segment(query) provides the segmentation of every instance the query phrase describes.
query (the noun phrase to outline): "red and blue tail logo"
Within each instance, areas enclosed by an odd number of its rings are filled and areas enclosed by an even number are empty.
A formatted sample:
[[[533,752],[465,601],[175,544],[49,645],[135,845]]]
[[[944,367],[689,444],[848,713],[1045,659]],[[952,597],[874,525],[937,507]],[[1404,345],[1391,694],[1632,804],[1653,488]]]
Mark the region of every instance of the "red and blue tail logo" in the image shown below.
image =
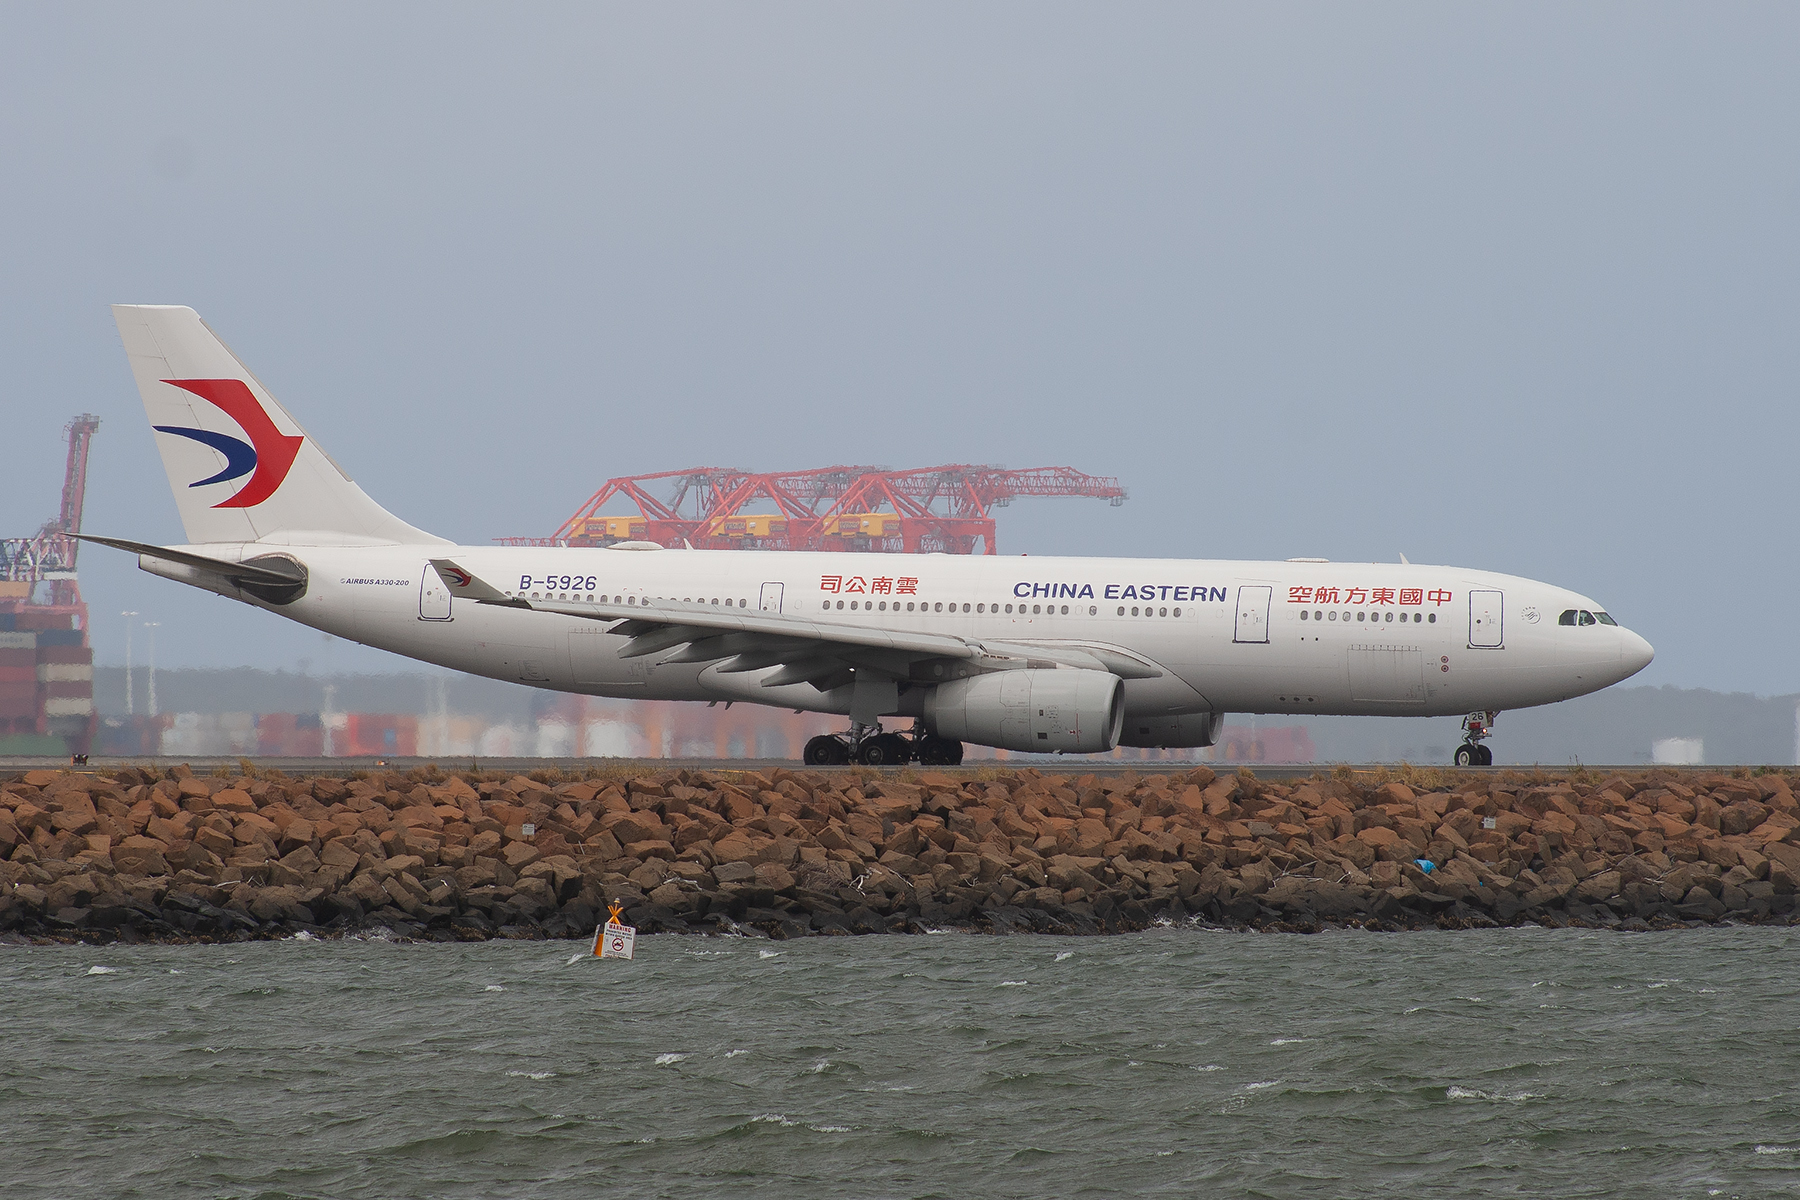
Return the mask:
[[[208,401],[232,419],[249,438],[248,442],[228,435],[198,428],[155,426],[157,431],[185,437],[203,444],[226,456],[226,466],[215,474],[190,484],[194,488],[251,476],[247,484],[212,508],[248,508],[259,504],[271,497],[289,474],[304,438],[296,435],[282,435],[243,381],[235,379],[199,379],[195,380],[162,380]]]

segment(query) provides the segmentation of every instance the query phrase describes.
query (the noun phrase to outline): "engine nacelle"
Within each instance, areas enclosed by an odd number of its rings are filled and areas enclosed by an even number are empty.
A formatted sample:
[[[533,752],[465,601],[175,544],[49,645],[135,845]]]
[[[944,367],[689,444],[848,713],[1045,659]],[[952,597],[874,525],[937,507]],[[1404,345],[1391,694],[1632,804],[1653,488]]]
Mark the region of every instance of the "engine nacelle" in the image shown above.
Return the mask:
[[[1111,750],[1118,744],[1123,714],[1123,680],[1109,673],[1091,670],[1025,669],[988,674],[937,685],[924,700],[924,717],[938,737],[1024,752],[1096,753]]]
[[[1208,712],[1195,714],[1130,717],[1125,722],[1118,743],[1124,746],[1158,748],[1188,748],[1213,746],[1225,718],[1223,713]]]

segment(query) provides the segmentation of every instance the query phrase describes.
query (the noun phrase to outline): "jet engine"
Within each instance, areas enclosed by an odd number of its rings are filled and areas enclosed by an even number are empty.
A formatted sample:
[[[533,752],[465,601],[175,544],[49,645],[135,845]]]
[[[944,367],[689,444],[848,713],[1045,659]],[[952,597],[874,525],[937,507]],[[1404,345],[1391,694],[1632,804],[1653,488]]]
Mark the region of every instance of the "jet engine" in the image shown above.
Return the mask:
[[[1119,740],[1121,745],[1136,747],[1169,748],[1209,747],[1215,744],[1225,714],[1216,712],[1191,714],[1132,717],[1126,721]]]
[[[1123,716],[1123,681],[1113,674],[1091,670],[1065,669],[1024,669],[987,674],[937,685],[924,700],[924,718],[938,737],[1025,752],[1097,753],[1111,750],[1118,744]]]

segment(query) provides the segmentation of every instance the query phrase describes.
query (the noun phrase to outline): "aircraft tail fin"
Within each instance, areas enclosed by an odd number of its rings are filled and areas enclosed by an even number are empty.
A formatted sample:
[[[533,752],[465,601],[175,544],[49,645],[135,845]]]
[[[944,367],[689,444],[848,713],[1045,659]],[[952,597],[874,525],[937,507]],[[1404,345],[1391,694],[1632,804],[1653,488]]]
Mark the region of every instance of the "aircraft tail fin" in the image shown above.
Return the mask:
[[[443,541],[400,520],[375,503],[310,437],[191,308],[180,306],[115,305],[112,310],[157,442],[189,544],[267,541],[325,544],[434,543]]]

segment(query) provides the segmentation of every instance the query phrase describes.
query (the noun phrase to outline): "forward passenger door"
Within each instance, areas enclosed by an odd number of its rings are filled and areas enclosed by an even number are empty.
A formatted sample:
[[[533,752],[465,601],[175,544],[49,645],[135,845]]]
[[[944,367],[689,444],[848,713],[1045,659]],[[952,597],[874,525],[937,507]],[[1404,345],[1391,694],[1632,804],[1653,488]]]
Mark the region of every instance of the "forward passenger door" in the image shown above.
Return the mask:
[[[1272,593],[1272,585],[1246,585],[1238,587],[1238,598],[1233,641],[1237,643],[1254,643],[1267,644],[1269,640],[1268,620]]]
[[[1469,644],[1472,648],[1503,648],[1503,592],[1496,590],[1471,590],[1470,595],[1470,621]]]

